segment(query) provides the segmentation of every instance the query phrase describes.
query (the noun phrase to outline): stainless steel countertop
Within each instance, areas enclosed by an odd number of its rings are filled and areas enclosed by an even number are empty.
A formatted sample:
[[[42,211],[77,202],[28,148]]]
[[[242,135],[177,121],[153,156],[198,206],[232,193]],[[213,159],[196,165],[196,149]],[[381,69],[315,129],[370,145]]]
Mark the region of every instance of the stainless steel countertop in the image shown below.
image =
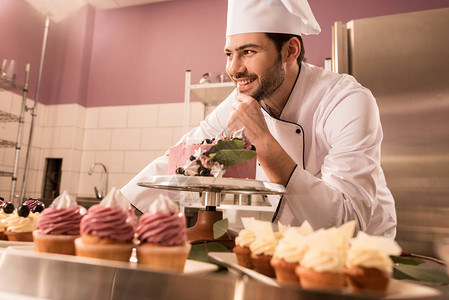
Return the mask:
[[[76,257],[61,255],[44,254],[0,248],[0,293],[7,293],[20,296],[24,299],[213,299],[217,300],[234,299],[256,300],[271,299],[355,299],[361,296],[346,295],[302,290],[300,288],[274,287],[226,271],[211,273],[204,275],[187,275],[157,272],[144,268],[125,263]],[[440,298],[447,299],[447,295]],[[10,299],[22,299],[18,297]]]

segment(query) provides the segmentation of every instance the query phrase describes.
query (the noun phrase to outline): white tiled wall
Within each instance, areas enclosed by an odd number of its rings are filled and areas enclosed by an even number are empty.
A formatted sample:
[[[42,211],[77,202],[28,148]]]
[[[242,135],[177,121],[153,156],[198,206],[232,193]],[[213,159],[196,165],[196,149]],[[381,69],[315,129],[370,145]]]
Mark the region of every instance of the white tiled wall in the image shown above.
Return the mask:
[[[66,190],[75,197],[94,197],[94,185],[101,191],[104,178],[102,170],[98,165],[91,176],[88,172],[94,162],[102,162],[108,168],[108,187],[122,187],[151,161],[164,154],[168,148],[179,140],[183,133],[184,103],[173,103],[171,104],[158,104],[86,108],[77,104],[49,105],[38,105],[37,116],[35,123],[27,184],[27,192],[25,196],[42,197],[43,178],[46,158],[63,158],[60,190]],[[223,215],[229,219],[231,228],[241,228],[240,216],[252,216],[260,219],[271,220],[272,212],[253,212],[226,210]],[[0,90],[0,110],[7,111],[18,115],[20,111],[21,96]],[[25,157],[31,118],[30,114],[26,113],[19,167],[19,178],[15,195],[19,194],[21,189]],[[14,155],[14,148],[0,148],[0,170],[12,170]],[[204,116],[204,107],[200,102],[190,103],[190,127],[197,126]],[[14,141],[17,136],[17,123],[0,123],[0,138]],[[10,177],[0,177],[0,195],[9,197],[11,182]],[[33,105],[33,101],[27,101],[29,108]]]
[[[27,196],[41,197],[46,158],[63,158],[62,169],[61,190],[66,190],[74,196],[93,197],[95,184],[100,190],[103,186],[102,169],[97,166],[91,176],[87,174],[93,162],[100,162],[106,165],[109,175],[108,179],[109,187],[115,186],[120,187],[124,185],[153,159],[164,154],[168,147],[177,142],[183,133],[184,103],[158,104],[86,108],[77,104],[49,105],[39,105],[35,122],[27,185]],[[0,110],[20,115],[21,96],[5,91],[0,91]],[[26,112],[25,127],[22,140],[23,146],[20,154],[19,177],[16,194],[20,193],[31,115]],[[11,171],[15,153],[13,148],[0,148],[0,170]],[[17,137],[17,123],[0,123],[0,138],[15,141]],[[190,126],[195,127],[203,118],[204,109],[202,103],[191,103]],[[11,177],[0,177],[0,195],[10,197]],[[33,101],[28,101],[29,108],[33,105]]]

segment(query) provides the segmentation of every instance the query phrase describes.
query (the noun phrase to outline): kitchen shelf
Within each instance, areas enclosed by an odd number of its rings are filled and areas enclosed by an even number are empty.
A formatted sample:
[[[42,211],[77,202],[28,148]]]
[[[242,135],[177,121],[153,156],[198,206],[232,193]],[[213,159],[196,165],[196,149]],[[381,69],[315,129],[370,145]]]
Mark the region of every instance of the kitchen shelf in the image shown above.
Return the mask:
[[[8,148],[15,147],[16,145],[16,143],[11,141],[0,139],[0,148]]]
[[[5,122],[3,123],[12,122],[18,122],[20,118],[18,118],[20,117],[3,111],[0,111],[0,122]]]
[[[11,172],[4,171],[0,171],[0,176],[4,177],[8,177],[12,176],[13,173]]]
[[[0,77],[0,89],[15,91],[22,91],[24,87],[25,86],[21,83],[14,80],[15,81],[8,80],[10,79]]]
[[[19,161],[23,129],[25,113],[27,109],[26,104],[28,89],[28,85],[30,69],[30,64],[27,64],[25,70],[25,79],[23,83],[3,77],[0,77],[0,90],[4,90],[16,92],[21,92],[22,96],[21,108],[19,116],[0,110],[0,122],[5,123],[16,122],[18,123],[17,132],[17,137],[15,141],[5,140],[0,138],[0,148],[15,148],[15,154],[12,168],[12,172],[6,171],[0,171],[0,176],[5,177],[11,177],[11,182],[10,197],[6,200],[9,201],[14,202],[14,197],[18,174]]]
[[[235,84],[232,82],[212,83],[196,84],[191,84],[191,71],[187,70],[185,74],[185,89],[184,106],[185,104],[184,113],[184,133],[187,133],[189,130],[190,108],[190,99],[191,95],[201,102],[204,106],[204,119],[209,112],[209,108],[216,106],[219,104],[229,96],[235,88]]]
[[[223,83],[212,83],[202,84],[190,85],[190,91],[193,96],[205,105],[216,105],[220,104],[223,100],[227,98],[231,92],[235,89],[235,84],[232,82],[225,82]]]

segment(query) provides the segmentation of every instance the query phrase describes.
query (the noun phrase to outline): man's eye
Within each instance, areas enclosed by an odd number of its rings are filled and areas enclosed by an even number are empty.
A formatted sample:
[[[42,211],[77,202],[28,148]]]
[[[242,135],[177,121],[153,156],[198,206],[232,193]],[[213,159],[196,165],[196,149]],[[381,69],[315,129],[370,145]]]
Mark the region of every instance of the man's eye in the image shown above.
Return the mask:
[[[251,54],[256,53],[254,50],[244,50],[244,54]]]
[[[227,57],[232,57],[232,53],[228,52],[226,52],[225,55]]]

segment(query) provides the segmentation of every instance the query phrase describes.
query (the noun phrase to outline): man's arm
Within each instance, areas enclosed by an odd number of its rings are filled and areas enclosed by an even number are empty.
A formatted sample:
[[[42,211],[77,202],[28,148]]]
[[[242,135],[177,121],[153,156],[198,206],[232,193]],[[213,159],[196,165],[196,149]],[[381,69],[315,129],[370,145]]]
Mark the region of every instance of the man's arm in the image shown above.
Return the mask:
[[[247,95],[241,94],[237,98],[233,105],[233,110],[227,124],[231,132],[245,127],[245,133],[249,140],[256,148],[258,161],[262,167],[269,180],[274,183],[278,183],[285,186],[296,164],[293,160],[272,135],[269,130],[261,110],[260,104],[253,98]]]

